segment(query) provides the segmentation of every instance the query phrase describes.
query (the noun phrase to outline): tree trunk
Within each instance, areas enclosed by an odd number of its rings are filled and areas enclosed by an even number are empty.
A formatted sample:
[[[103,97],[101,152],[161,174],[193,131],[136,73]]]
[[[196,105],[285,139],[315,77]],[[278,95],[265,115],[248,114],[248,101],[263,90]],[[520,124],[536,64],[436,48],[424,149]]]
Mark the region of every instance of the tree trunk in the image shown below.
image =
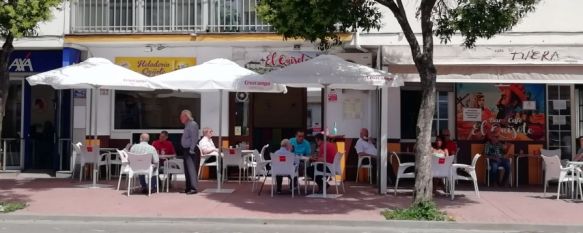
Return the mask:
[[[436,83],[436,71],[434,65],[430,63],[419,63],[417,67],[420,75],[422,87],[422,99],[416,126],[417,141],[415,145],[415,186],[413,192],[414,197],[413,202],[416,203],[424,202],[432,200],[433,189],[431,169],[432,148],[431,143],[431,136],[434,113],[435,113]]]
[[[2,126],[5,113],[5,108],[9,92],[9,69],[8,71],[9,63],[9,59],[11,55],[14,50],[13,43],[14,38],[10,33],[6,38],[1,50],[0,55],[0,139],[2,139]]]

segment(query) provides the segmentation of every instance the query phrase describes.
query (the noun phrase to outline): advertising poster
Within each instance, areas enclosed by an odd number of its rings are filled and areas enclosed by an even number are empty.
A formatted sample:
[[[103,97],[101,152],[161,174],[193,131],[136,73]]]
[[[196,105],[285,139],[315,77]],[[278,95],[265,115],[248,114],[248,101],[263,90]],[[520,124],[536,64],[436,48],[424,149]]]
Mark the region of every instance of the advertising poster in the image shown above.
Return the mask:
[[[196,65],[196,58],[192,57],[116,57],[115,62],[116,64],[150,77],[170,72],[176,70]]]
[[[500,140],[521,141],[544,141],[545,131],[545,86],[540,84],[484,84],[464,83],[456,85],[456,116],[457,134],[459,140],[486,140],[488,135],[493,132],[500,132]]]

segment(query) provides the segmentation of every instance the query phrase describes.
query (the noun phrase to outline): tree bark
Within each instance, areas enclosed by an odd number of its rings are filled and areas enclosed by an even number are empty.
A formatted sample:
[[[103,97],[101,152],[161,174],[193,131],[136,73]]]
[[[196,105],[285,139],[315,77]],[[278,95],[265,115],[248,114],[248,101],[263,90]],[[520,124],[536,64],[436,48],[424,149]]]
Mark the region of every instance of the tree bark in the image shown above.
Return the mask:
[[[8,71],[9,65],[9,60],[11,55],[14,50],[13,44],[14,38],[11,33],[6,36],[6,37],[0,53],[0,139],[2,139],[2,126],[5,113],[5,108],[8,97],[9,91],[9,69]]]
[[[415,186],[413,192],[413,203],[427,202],[432,200],[433,186],[432,182],[431,165],[432,148],[431,145],[431,132],[435,110],[436,80],[436,69],[433,60],[433,24],[430,18],[437,0],[422,0],[419,8],[423,43],[421,47],[416,36],[409,23],[404,6],[401,0],[377,0],[377,2],[388,7],[396,18],[410,46],[412,57],[420,77],[422,89],[422,100],[419,111],[416,127],[416,132],[417,140],[415,146]]]

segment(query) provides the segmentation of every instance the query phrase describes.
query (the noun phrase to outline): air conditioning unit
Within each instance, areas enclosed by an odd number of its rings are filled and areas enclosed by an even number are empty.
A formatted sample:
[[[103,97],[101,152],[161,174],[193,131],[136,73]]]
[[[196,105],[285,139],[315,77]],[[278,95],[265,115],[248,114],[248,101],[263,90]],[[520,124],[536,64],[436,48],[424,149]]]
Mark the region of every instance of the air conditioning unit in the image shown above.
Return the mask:
[[[365,65],[371,67],[372,67],[373,62],[373,58],[371,53],[337,53],[339,54],[335,54],[335,55],[344,59],[361,65]]]

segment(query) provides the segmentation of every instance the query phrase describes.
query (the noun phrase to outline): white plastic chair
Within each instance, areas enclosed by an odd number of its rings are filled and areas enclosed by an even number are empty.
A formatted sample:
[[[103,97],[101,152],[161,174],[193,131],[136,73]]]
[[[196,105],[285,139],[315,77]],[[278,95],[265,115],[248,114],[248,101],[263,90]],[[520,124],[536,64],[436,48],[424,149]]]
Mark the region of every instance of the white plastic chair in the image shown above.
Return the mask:
[[[269,144],[267,144],[262,147],[261,152],[260,152],[256,154],[254,152],[254,160],[251,164],[253,171],[253,178],[252,193],[253,191],[254,193],[256,184],[259,179],[260,176],[267,177],[268,173],[267,168],[267,164],[268,164],[272,161],[265,160],[265,158],[263,157],[269,146]]]
[[[542,156],[543,155],[549,157],[557,155],[560,159],[562,157],[561,154],[561,150],[559,149],[550,150],[546,149],[541,149],[540,151]],[[546,170],[544,162],[543,162],[542,166],[543,176]],[[562,162],[561,164],[564,166],[564,165]]]
[[[227,169],[229,167],[237,167],[239,171],[239,185],[241,182],[241,170],[243,170],[245,165],[244,162],[243,158],[241,155],[241,150],[240,148],[237,148],[233,149],[223,149],[222,163],[223,177],[225,177],[224,181],[228,180],[228,176]]]
[[[512,159],[509,158],[503,157],[504,159],[508,159],[510,171],[504,171],[504,168],[501,166],[498,167],[498,170],[501,171],[508,172],[509,175],[507,176],[509,177],[508,181],[511,187],[513,186],[513,175],[512,173],[513,163]],[[490,168],[491,170],[490,162],[490,158],[486,158],[486,166],[487,166],[486,170],[486,174],[487,186],[490,187]]]
[[[583,171],[580,166],[575,168],[575,173],[576,177],[575,178],[577,181],[578,189],[578,193],[576,194],[580,195],[580,198],[583,202]]]
[[[173,175],[181,174],[185,174],[184,167],[184,161],[181,159],[169,159],[165,161],[164,162],[164,171],[163,176],[161,179],[163,183],[162,184],[162,189],[166,188],[166,192],[169,192],[169,188],[171,180]]]
[[[391,152],[391,156],[389,157],[389,161],[392,161],[392,157],[395,157],[397,161],[398,167],[395,184],[394,195],[397,196],[398,185],[400,179],[414,179],[415,177],[415,173],[413,172],[409,172],[405,173],[406,169],[416,166],[414,162],[402,163],[401,164],[399,156],[394,152]]]
[[[557,200],[560,199],[561,183],[570,183],[574,181],[574,177],[568,173],[574,171],[573,167],[564,167],[561,165],[561,161],[558,155],[550,156],[541,155],[545,165],[546,169],[544,180],[544,194],[546,197],[546,192],[549,181],[558,181],[557,196]]]
[[[367,155],[368,156],[358,156],[357,171],[356,176],[355,183],[358,182],[358,178],[360,173],[361,168],[366,168],[368,171],[368,178],[371,185],[372,183],[372,157]],[[366,161],[364,160],[368,160],[369,163],[363,165],[363,161]]]
[[[435,178],[439,178],[444,180],[444,184],[446,188],[447,192],[451,190],[449,188],[452,182],[451,177],[452,179],[452,175],[451,173],[452,169],[452,165],[455,158],[455,156],[448,156],[442,157],[432,156],[432,163],[431,167],[432,177]]]
[[[148,197],[151,193],[151,178],[154,176],[158,177],[158,172],[155,168],[155,164],[152,163],[153,155],[149,154],[136,154],[129,152],[127,152],[129,164],[130,169],[128,175],[129,174],[127,195],[130,196],[131,188],[131,182],[133,178],[139,175],[144,175],[147,183],[148,183]],[[157,190],[159,193],[159,183],[157,178],[156,183]]]
[[[99,166],[98,163],[101,159],[99,153],[99,148],[95,146],[91,148],[91,152],[85,145],[79,145],[80,154],[79,159],[80,168],[79,171],[79,181],[81,181],[83,177],[83,173],[85,166],[85,165],[90,164],[93,166]],[[96,176],[98,171],[98,167],[94,169],[93,170],[93,176]]]
[[[271,159],[271,174],[272,180],[271,178],[272,183],[271,188],[271,196],[273,197],[274,190],[274,186],[276,186],[276,176],[290,177],[291,179],[292,199],[294,196],[296,186],[294,181],[298,176],[298,163],[294,155],[279,155],[275,154]],[[299,187],[298,190],[298,195],[301,195]]]
[[[119,176],[119,175],[121,168],[123,162],[122,161],[119,154],[120,153],[119,150],[116,150],[116,152],[110,152],[109,158],[110,158],[109,164],[110,170],[111,171],[107,173],[111,178],[112,174],[114,176]],[[113,169],[115,167],[119,167],[119,170]]]
[[[205,167],[217,167],[218,156],[219,152],[211,154],[203,155],[202,150],[200,147],[196,147],[199,151],[200,156],[201,154],[201,161],[200,166],[198,171],[198,175],[199,177],[201,176],[202,168]],[[209,160],[214,157],[215,158],[215,162],[205,163]]]
[[[467,181],[472,181],[474,186],[475,193],[478,198],[480,198],[476,171],[475,169],[477,162],[481,156],[480,154],[477,154],[473,157],[471,165],[463,164],[458,164],[456,163],[452,164],[451,171],[452,180],[451,181],[451,199],[453,200],[455,196],[454,194],[456,181],[460,180]],[[466,176],[458,174],[458,170],[462,170],[469,174],[469,176]]]
[[[344,194],[345,192],[344,183],[341,177],[340,183],[339,181],[338,183],[337,176],[342,176],[341,163],[343,153],[342,153],[337,152],[334,158],[333,164],[327,163],[325,163],[327,168],[331,171],[329,172],[325,171],[327,170],[319,171],[316,169],[318,166],[322,166],[323,162],[316,162],[312,163],[314,170],[314,177],[321,176],[323,177],[324,182],[326,182],[330,179],[334,180],[335,185],[336,189],[336,194],[339,194],[338,186],[341,185]],[[315,186],[312,186],[312,192],[316,191],[315,190]]]
[[[126,153],[128,153],[125,149],[123,150],[117,150],[118,157],[119,157],[121,162],[119,175],[118,180],[117,191],[119,191],[122,177],[124,175],[128,176],[127,177],[128,183],[130,178],[129,175],[131,171],[131,169],[129,165],[128,154]]]
[[[71,179],[74,179],[74,175],[76,170],[75,168],[77,164],[80,164],[80,158],[79,158],[81,154],[81,147],[82,143],[80,142],[76,143],[72,143],[72,151],[70,163],[70,171]],[[70,173],[65,171],[64,173]],[[80,166],[80,170],[82,170],[81,168]]]
[[[74,179],[74,175],[75,167],[77,160],[77,158],[79,153],[77,149],[76,151],[75,145],[76,144],[72,143],[72,152],[70,157],[70,161],[69,170],[64,170],[56,171],[56,175],[54,175],[58,178],[69,178]],[[0,162],[0,168],[1,166],[1,160]],[[2,151],[0,148],[0,152],[2,152]]]

